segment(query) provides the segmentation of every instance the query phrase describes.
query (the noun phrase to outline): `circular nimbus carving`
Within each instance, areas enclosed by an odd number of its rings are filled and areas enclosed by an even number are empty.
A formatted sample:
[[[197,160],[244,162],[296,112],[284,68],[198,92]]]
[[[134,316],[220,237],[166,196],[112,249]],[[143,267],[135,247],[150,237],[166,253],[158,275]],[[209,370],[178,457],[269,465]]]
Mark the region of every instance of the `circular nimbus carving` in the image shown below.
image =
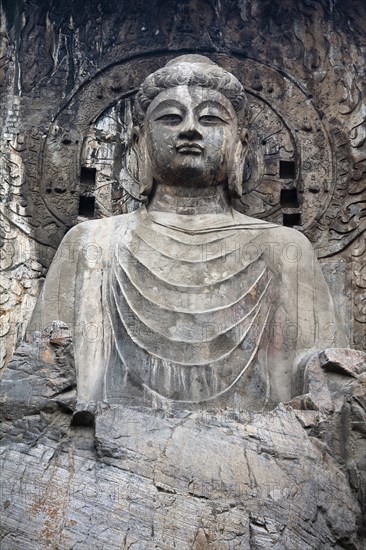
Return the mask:
[[[141,204],[138,192],[138,174],[131,144],[133,98],[139,85],[147,75],[163,65],[175,55],[169,54],[125,62],[106,70],[80,89],[54,119],[46,139],[43,158],[42,194],[49,212],[62,224],[69,226],[86,218],[108,216],[135,209]],[[254,60],[232,57],[225,54],[216,54],[209,57],[236,75],[247,91],[250,106],[247,124],[250,136],[250,145],[244,177],[242,198],[235,203],[235,207],[246,214],[290,226],[300,226],[304,233],[326,209],[330,201],[336,178],[331,146],[326,129],[309,95],[299,84],[279,71]]]
[[[299,86],[279,72],[252,60],[234,60],[226,67],[240,78],[247,91],[250,102],[250,111],[248,123],[251,139],[250,144],[249,161],[252,165],[248,177],[243,186],[243,197],[235,206],[249,215],[291,226],[301,226],[304,233],[325,209],[330,200],[335,181],[332,151],[326,129],[310,98]]]

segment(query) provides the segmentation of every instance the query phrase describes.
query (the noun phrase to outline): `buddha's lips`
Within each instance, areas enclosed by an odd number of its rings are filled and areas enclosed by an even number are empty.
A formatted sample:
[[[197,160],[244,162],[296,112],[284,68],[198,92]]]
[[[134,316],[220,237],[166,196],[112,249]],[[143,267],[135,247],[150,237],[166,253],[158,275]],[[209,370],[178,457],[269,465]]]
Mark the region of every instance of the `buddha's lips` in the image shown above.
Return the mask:
[[[190,143],[185,142],[180,144],[176,146],[177,151],[184,154],[193,154],[198,155],[202,153],[204,149],[202,146],[196,143]]]

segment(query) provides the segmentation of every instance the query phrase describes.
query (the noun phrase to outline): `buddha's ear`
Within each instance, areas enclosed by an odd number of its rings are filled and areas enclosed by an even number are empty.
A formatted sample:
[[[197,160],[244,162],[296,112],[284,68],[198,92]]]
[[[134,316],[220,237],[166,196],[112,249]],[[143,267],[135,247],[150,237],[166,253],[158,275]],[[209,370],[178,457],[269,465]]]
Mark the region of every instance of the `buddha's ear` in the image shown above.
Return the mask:
[[[248,133],[246,129],[242,129],[237,141],[232,150],[228,160],[228,186],[229,194],[234,198],[242,198],[242,191],[243,175],[246,156],[248,148]]]
[[[150,157],[149,156],[146,140],[144,131],[139,127],[134,127],[132,133],[132,143],[137,155],[139,188],[140,194],[147,197],[151,192],[153,187],[153,180]]]

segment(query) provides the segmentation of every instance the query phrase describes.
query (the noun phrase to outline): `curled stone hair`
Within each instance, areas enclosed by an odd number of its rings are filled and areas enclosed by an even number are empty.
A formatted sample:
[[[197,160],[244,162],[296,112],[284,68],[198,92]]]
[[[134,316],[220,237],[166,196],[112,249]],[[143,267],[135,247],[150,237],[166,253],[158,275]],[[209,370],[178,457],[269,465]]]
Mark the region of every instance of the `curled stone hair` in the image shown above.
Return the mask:
[[[236,77],[206,57],[199,55],[185,55],[174,59],[166,64],[164,67],[149,75],[140,87],[135,100],[135,115],[138,123],[142,125],[145,114],[152,100],[160,93],[167,89],[182,85],[199,86],[215,90],[219,92],[229,100],[237,114],[239,121],[239,126],[244,115],[247,100],[243,87]]]

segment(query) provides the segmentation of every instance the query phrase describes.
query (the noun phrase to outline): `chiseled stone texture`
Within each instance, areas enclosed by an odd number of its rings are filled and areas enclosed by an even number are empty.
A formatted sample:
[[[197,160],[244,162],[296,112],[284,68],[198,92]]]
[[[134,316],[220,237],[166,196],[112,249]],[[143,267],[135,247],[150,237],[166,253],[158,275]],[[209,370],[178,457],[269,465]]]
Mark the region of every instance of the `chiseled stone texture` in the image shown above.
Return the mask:
[[[133,211],[140,203],[129,145],[135,90],[147,75],[182,51],[206,54],[237,76],[249,94],[252,116],[251,150],[242,197],[235,206],[245,214],[276,223],[294,225],[312,240],[353,347],[366,350],[365,267],[366,263],[365,110],[366,3],[362,0],[327,1],[291,0],[228,0],[224,2],[201,0],[154,0],[144,1],[98,0],[63,2],[59,0],[5,0],[0,3],[0,218],[0,259],[3,270],[0,292],[1,316],[0,364],[7,364],[25,333],[43,278],[66,231],[86,218],[100,218]],[[80,209],[80,199],[95,199],[95,210]]]
[[[292,549],[363,548],[362,512],[365,508],[366,405],[365,392],[365,354],[350,350],[328,350],[313,358],[304,369],[304,387],[307,394],[266,413],[252,413],[230,409],[213,411],[167,411],[117,405],[96,405],[94,424],[85,413],[71,414],[75,407],[74,373],[71,359],[72,343],[66,327],[57,323],[46,333],[37,336],[32,344],[22,344],[8,368],[1,386],[4,419],[1,458],[3,485],[1,497],[2,549],[139,549]]]

